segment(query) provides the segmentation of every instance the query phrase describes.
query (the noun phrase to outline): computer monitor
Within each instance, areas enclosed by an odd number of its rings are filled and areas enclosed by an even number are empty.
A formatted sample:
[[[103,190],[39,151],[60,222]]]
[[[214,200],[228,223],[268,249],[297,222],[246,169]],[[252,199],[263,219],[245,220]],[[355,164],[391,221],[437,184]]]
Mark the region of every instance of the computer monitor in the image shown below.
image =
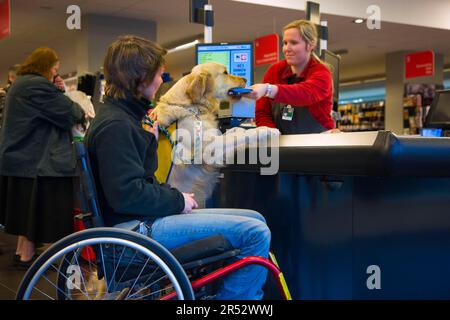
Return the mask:
[[[450,129],[450,89],[445,90],[437,90],[429,111],[425,121],[424,127],[429,128]]]
[[[327,50],[322,50],[321,57],[322,60],[330,66],[331,71],[333,78],[333,104],[338,104],[339,98],[339,73],[340,57],[332,52]]]
[[[248,86],[253,84],[253,43],[213,43],[209,44],[196,44],[196,64],[200,64],[208,62],[215,62],[220,63],[226,66],[229,73],[236,76],[240,76],[247,79],[246,85]],[[245,118],[254,118],[255,114],[255,101],[250,99],[243,98],[238,101],[234,102],[232,106],[226,103],[222,103],[219,110],[219,117],[222,118],[230,117]]]

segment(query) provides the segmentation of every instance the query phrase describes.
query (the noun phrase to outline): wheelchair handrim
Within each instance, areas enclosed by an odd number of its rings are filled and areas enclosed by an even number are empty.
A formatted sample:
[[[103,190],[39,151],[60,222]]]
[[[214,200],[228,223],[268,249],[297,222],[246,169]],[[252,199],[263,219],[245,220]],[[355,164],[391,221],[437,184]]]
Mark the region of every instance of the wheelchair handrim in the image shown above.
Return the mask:
[[[42,265],[31,279],[25,292],[23,298],[28,300],[35,285],[41,276],[50,266],[53,262],[69,252],[77,249],[92,245],[101,244],[99,243],[106,244],[125,245],[138,251],[140,251],[153,259],[158,265],[167,275],[173,284],[174,289],[177,294],[178,299],[183,300],[184,296],[178,281],[171,270],[164,261],[151,251],[143,246],[131,241],[123,239],[106,237],[99,237],[90,239],[82,240],[66,247],[56,253]]]

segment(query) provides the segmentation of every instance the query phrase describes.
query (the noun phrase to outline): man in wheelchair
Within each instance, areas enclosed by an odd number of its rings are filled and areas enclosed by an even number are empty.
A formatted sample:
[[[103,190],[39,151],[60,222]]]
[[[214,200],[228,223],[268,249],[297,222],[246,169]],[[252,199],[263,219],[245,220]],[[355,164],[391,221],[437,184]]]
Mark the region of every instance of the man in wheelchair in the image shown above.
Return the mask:
[[[151,106],[151,101],[162,82],[161,76],[163,72],[165,50],[158,45],[145,39],[133,36],[122,36],[109,47],[104,62],[106,86],[104,103],[92,123],[85,140],[97,192],[100,209],[106,226],[110,227],[115,226],[131,230],[137,228],[140,233],[149,236],[170,250],[191,242],[215,235],[222,235],[234,248],[239,250],[238,259],[250,256],[268,257],[271,235],[263,216],[256,211],[233,209],[199,209],[193,194],[182,193],[169,185],[159,183],[155,177],[157,166],[157,140],[158,130],[157,121],[149,133],[141,127],[141,122]],[[261,266],[249,265],[230,274],[224,279],[217,292],[216,299],[261,299],[263,295],[262,288],[267,278],[267,269]]]

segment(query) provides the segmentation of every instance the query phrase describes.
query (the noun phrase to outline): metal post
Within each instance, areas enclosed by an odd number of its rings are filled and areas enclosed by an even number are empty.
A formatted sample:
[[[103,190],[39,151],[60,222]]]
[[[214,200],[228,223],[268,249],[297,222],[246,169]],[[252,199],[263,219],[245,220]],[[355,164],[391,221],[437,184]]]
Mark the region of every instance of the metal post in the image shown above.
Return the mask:
[[[212,43],[212,30],[213,26],[208,26],[208,24],[210,24],[205,22],[204,27],[204,43]],[[205,18],[208,14],[208,11],[213,11],[212,6],[213,5],[208,4],[204,6],[205,16]]]
[[[327,50],[327,45],[328,35],[326,34],[324,34],[324,30],[327,30],[327,21],[321,21],[320,24],[322,28],[321,29],[320,44],[320,55],[322,52],[322,50]]]

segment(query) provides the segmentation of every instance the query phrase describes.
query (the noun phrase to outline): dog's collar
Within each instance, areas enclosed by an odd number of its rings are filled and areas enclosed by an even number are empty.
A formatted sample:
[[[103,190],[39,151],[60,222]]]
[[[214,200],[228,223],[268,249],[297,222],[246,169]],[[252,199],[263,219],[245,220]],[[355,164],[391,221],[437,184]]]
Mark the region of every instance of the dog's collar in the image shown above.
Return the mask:
[[[205,114],[205,112],[202,113],[198,107],[197,108],[195,107],[186,107],[185,109],[190,113],[194,115],[199,121],[200,119],[200,115]]]

